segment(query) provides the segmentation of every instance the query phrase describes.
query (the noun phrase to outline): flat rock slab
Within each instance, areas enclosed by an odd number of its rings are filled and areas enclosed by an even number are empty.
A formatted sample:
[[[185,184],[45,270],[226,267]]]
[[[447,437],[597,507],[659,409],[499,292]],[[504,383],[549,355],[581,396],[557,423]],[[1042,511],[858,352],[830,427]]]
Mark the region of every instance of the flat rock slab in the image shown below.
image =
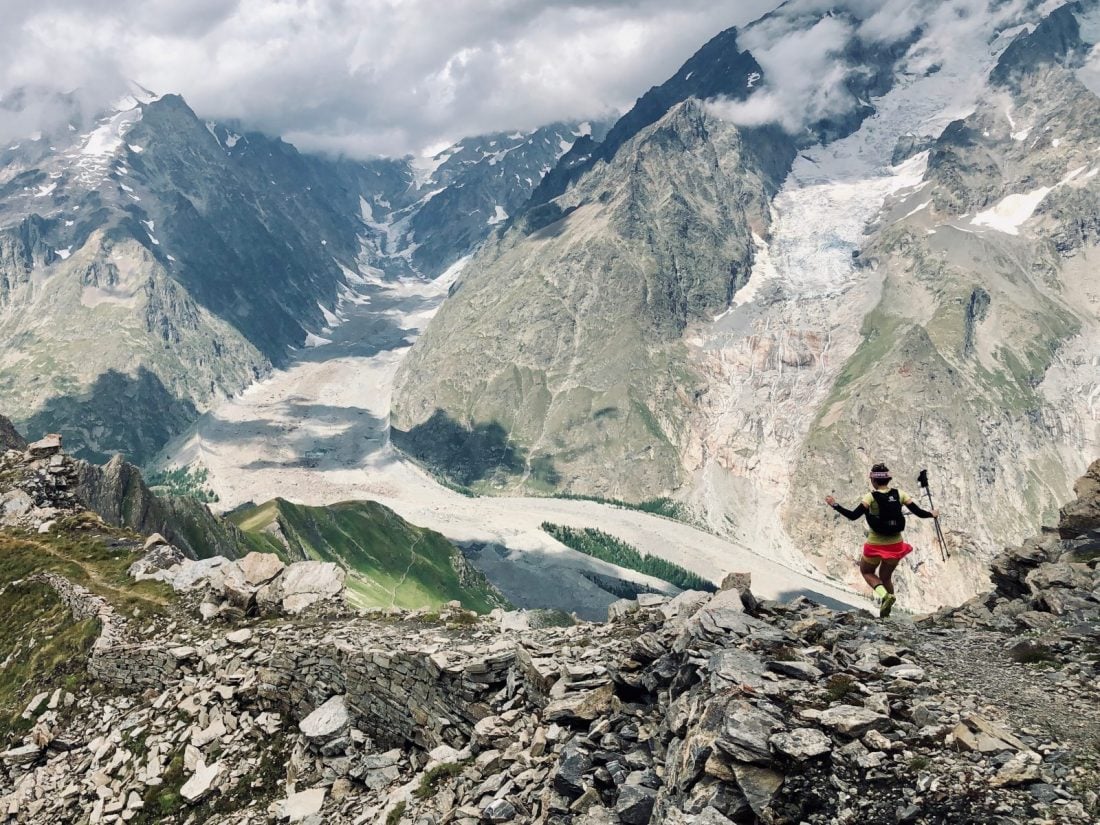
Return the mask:
[[[222,719],[218,717],[211,722],[206,728],[195,730],[192,734],[190,743],[199,749],[210,743],[222,737],[227,733],[227,729]]]
[[[304,821],[320,813],[325,801],[327,789],[323,788],[314,788],[291,795],[279,803],[277,815],[280,820],[293,823]]]
[[[21,765],[28,764],[36,760],[42,751],[38,746],[32,744],[16,747],[0,753],[0,760],[9,765]]]
[[[268,553],[250,552],[238,562],[245,582],[252,586],[257,587],[270,581],[282,572],[286,566],[278,556]]]
[[[198,560],[186,560],[182,563],[169,569],[154,571],[152,577],[165,582],[177,591],[187,591],[206,584],[220,583],[224,577],[224,573],[220,568],[226,567],[232,563],[226,558],[219,556],[215,556],[208,559]]]
[[[870,730],[883,730],[889,728],[892,723],[888,717],[865,708],[846,705],[841,705],[821,711],[819,720],[822,724],[847,736],[858,737]]]
[[[180,789],[180,795],[187,801],[193,803],[198,802],[208,794],[213,788],[222,771],[222,763],[216,762],[208,766],[200,762],[193,775]]]
[[[153,548],[162,545],[170,544],[165,537],[159,533],[152,533],[145,541],[143,547],[143,551],[148,551]]]
[[[753,811],[761,818],[784,782],[783,774],[770,769],[748,764],[737,764],[733,767],[737,783]]]
[[[774,734],[769,740],[770,744],[778,751],[800,761],[829,753],[832,749],[832,741],[826,734],[815,728],[799,728],[791,731]]]
[[[739,762],[754,763],[769,763],[772,759],[772,754],[769,744],[769,739],[772,734],[783,728],[783,722],[779,717],[743,699],[735,699],[726,704],[716,740],[716,746]],[[718,706],[710,705],[708,711],[716,710]]]
[[[245,645],[252,639],[253,635],[252,631],[247,628],[242,628],[226,634],[225,638],[227,642],[235,646],[241,646]]]
[[[768,670],[787,676],[805,681],[817,681],[823,677],[823,672],[811,663],[796,661],[769,661],[767,665]]]
[[[713,654],[708,664],[711,674],[711,689],[716,690],[730,686],[739,687],[746,686],[756,689],[762,688],[764,684],[763,674],[765,667],[763,660],[753,653],[735,648],[720,650]]]
[[[32,457],[41,457],[53,455],[61,451],[62,447],[62,436],[59,434],[49,434],[37,441],[29,444],[27,450]]]
[[[886,675],[892,678],[916,682],[920,682],[926,679],[925,671],[921,667],[911,664],[902,664],[887,668]]]
[[[289,613],[298,613],[315,603],[340,595],[344,588],[346,573],[339,565],[329,562],[304,561],[293,563],[287,567],[279,580],[283,609]]]
[[[299,725],[301,732],[310,740],[317,743],[327,742],[343,734],[347,729],[350,723],[348,711],[343,696],[333,696],[303,719]]]
[[[604,714],[610,709],[614,693],[613,686],[609,684],[601,688],[570,694],[561,699],[556,700],[548,704],[544,711],[543,718],[548,721],[574,720],[591,721]]]

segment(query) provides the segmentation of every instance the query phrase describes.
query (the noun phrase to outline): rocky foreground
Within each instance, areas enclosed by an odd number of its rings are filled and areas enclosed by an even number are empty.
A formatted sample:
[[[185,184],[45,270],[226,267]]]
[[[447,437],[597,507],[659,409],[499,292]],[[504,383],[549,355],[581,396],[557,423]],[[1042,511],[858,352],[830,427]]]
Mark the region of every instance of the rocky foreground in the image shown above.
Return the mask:
[[[44,576],[78,618],[96,617],[102,629],[87,662],[94,681],[76,689],[39,690],[26,706],[21,731],[0,754],[0,815],[13,822],[336,823],[627,823],[1095,823],[1100,733],[1100,462],[1096,463],[1055,530],[997,558],[993,592],[962,607],[907,624],[880,622],[858,612],[839,614],[801,599],[788,604],[756,601],[745,577],[732,576],[718,595],[689,592],[616,603],[609,623],[532,628],[529,614],[500,612],[482,619],[455,607],[438,613],[354,613],[340,602],[335,580],[318,568],[307,575],[259,553],[237,562],[193,562],[155,539],[132,572],[169,581],[179,592],[165,615],[138,621],[56,573]],[[87,517],[79,528],[89,533],[110,529]]]

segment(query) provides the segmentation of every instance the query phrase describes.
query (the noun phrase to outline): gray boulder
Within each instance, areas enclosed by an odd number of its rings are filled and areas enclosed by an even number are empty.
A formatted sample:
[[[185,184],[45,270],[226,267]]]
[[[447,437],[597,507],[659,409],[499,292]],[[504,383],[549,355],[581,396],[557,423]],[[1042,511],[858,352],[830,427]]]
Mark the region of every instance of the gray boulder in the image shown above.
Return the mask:
[[[285,569],[286,565],[274,554],[266,553],[250,552],[238,562],[244,581],[248,584],[255,587],[265,584],[273,579]]]
[[[647,787],[639,785],[626,785],[621,790],[615,808],[621,822],[627,825],[645,825],[650,822],[657,795],[656,791]]]
[[[318,602],[339,597],[344,591],[346,572],[338,564],[311,560],[298,562],[289,565],[278,580],[282,607],[285,612],[292,614],[299,613]]]
[[[320,745],[341,737],[347,733],[350,723],[349,715],[343,696],[338,695],[332,697],[313,711],[300,722],[299,727],[304,736],[312,743]]]
[[[891,721],[888,717],[865,708],[847,705],[840,705],[821,712],[819,719],[822,724],[847,736],[858,737],[870,730],[884,730],[890,727]]]

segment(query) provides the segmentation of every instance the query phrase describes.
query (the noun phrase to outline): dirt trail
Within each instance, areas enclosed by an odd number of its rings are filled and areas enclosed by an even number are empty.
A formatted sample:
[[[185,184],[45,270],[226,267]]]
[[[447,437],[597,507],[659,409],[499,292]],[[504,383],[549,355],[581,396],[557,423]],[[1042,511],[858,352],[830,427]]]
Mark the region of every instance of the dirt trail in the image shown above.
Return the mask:
[[[19,540],[65,563],[79,567],[88,580],[89,589],[112,601],[112,595],[119,600],[127,598],[133,598],[135,594],[124,590],[108,582],[96,568],[79,559],[60,552],[50,545],[31,538],[23,538]],[[163,607],[172,603],[168,598],[149,592],[142,592],[139,597],[144,601],[151,602]]]
[[[1064,686],[1059,680],[1060,672],[1046,668],[1042,663],[1029,664],[1013,661],[1005,648],[1008,638],[1002,634],[975,628],[943,628],[919,630],[915,627],[904,632],[918,657],[950,695],[973,695],[983,697],[990,718],[1001,719],[1015,731],[1035,730],[1060,742],[1071,745],[1083,754],[1092,749],[1100,757],[1100,710],[1094,699]]]

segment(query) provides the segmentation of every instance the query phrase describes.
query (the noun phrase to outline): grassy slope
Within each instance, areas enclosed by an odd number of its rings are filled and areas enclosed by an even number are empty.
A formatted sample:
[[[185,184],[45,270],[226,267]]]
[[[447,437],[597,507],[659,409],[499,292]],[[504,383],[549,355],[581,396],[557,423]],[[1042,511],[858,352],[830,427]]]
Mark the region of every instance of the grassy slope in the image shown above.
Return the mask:
[[[347,502],[324,507],[307,507],[278,499],[230,516],[243,532],[252,548],[261,552],[275,552],[287,559],[307,558],[338,562],[349,570],[348,589],[352,602],[361,607],[397,607],[413,609],[436,607],[456,599],[469,609],[487,613],[500,603],[489,584],[476,572],[463,582],[452,563],[459,551],[440,534],[409,524],[388,508],[374,502]],[[267,529],[277,524],[289,548]]]
[[[166,586],[154,582],[132,583],[125,570],[140,555],[141,543],[123,533],[79,519],[66,519],[48,535],[0,532],[0,721],[0,747],[12,742],[12,736],[31,727],[33,721],[19,718],[34,694],[60,687],[72,691],[86,679],[87,656],[100,630],[97,620],[75,622],[50,586],[27,579],[41,572],[56,572],[104,597],[126,615],[144,618],[162,614],[171,596]]]

